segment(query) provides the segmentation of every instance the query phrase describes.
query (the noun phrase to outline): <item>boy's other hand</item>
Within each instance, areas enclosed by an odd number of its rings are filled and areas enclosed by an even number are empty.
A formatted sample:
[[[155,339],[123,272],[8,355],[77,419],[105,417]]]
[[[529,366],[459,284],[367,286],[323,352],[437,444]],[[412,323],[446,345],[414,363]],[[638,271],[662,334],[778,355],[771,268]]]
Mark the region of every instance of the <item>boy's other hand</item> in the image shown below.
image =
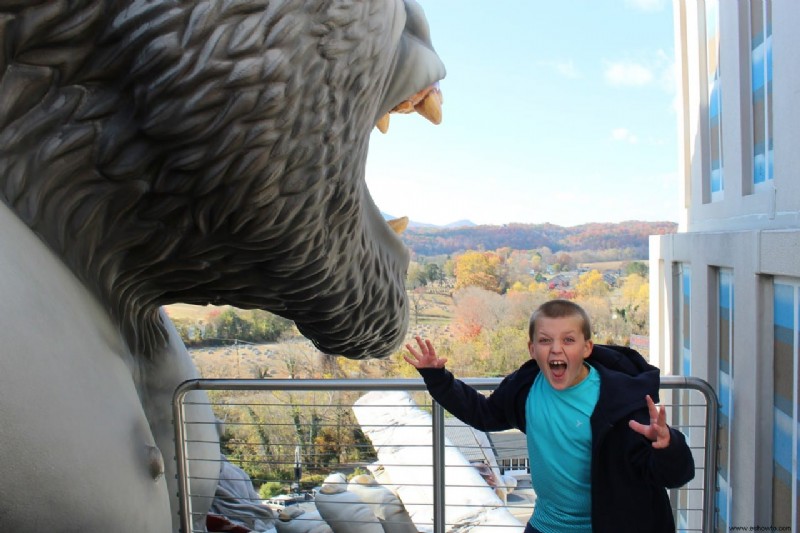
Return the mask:
[[[644,436],[651,441],[654,448],[661,449],[668,447],[670,442],[670,434],[668,425],[666,423],[666,410],[664,406],[656,407],[651,397],[647,394],[646,399],[650,416],[650,425],[645,425],[633,420],[628,421],[631,429]]]
[[[422,340],[418,335],[415,339],[419,349],[415,349],[410,343],[405,345],[410,354],[403,354],[404,359],[413,366],[418,369],[425,368],[444,368],[447,358],[440,358],[436,357],[435,348],[429,339]]]

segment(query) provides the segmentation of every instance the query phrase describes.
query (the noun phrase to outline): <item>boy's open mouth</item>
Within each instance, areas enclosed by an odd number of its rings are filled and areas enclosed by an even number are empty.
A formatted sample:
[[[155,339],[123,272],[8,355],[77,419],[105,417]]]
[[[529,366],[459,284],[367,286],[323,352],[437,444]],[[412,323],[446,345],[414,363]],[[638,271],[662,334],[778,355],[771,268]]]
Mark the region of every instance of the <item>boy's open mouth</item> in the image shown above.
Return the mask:
[[[558,378],[563,377],[566,371],[567,367],[567,363],[563,361],[551,361],[548,363],[552,376]]]

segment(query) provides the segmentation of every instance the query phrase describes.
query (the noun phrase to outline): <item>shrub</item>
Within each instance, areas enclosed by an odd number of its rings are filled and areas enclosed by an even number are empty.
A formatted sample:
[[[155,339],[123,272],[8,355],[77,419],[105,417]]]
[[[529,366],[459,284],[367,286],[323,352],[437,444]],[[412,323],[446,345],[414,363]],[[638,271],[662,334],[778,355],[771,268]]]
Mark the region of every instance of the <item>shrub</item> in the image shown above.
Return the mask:
[[[275,481],[270,481],[261,485],[259,489],[259,496],[263,499],[268,499],[282,492],[283,484],[279,482]]]
[[[371,475],[370,472],[365,469],[360,467],[356,467],[353,471],[348,477],[348,480],[352,480],[353,478],[358,476],[361,475]]]
[[[321,474],[308,474],[301,477],[300,482],[300,486],[301,490],[310,490],[318,486],[322,485],[327,475]]]

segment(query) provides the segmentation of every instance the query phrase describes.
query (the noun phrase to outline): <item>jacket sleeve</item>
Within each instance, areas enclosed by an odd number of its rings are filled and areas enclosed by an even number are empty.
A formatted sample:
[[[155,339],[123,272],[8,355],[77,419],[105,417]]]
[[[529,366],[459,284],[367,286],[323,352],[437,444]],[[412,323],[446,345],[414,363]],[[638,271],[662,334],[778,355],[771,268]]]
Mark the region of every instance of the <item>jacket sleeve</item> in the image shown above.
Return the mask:
[[[450,413],[465,423],[482,431],[501,431],[514,427],[509,419],[508,413],[513,399],[508,397],[508,387],[504,387],[505,379],[489,397],[485,396],[463,382],[455,378],[452,373],[445,369],[424,368],[418,370],[425,382],[427,388],[434,400]]]
[[[670,427],[670,444],[666,448],[660,449],[653,448],[652,442],[643,436],[626,427],[626,451],[630,461],[635,470],[639,472],[644,481],[655,486],[670,488],[677,488],[689,482],[695,476],[695,468],[693,456],[684,436],[680,431]],[[640,411],[635,418],[642,423],[649,423],[649,414]]]

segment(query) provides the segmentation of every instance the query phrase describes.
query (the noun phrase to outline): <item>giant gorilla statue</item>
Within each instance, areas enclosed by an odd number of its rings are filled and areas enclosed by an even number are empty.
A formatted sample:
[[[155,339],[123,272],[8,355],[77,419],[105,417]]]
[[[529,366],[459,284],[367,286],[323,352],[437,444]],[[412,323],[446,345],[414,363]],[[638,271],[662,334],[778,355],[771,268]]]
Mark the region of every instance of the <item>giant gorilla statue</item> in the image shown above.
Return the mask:
[[[386,356],[403,340],[407,321],[404,279],[409,255],[372,202],[363,178],[370,131],[390,110],[418,110],[436,123],[440,114],[438,85],[445,71],[432,47],[422,9],[411,0],[0,0],[0,196],[0,451],[0,527],[3,531],[164,532],[177,528],[175,463],[170,403],[176,385],[197,375],[189,356],[160,306],[180,302],[266,309],[292,320],[324,352],[357,358]],[[194,424],[190,457],[198,459],[193,475],[194,509],[207,509],[215,490],[219,449],[213,424]],[[209,408],[196,407],[186,416],[195,421],[214,421]]]

